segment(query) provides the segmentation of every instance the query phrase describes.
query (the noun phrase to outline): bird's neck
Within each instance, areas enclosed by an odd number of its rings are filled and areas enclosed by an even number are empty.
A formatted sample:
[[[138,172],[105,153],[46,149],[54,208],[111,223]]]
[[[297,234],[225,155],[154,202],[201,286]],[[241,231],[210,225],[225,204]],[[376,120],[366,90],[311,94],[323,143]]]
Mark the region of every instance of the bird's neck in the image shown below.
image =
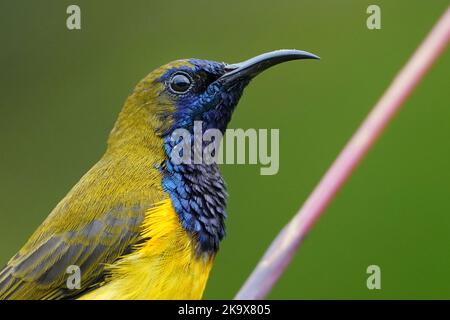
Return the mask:
[[[169,195],[181,223],[185,230],[197,240],[198,253],[215,253],[218,249],[219,243],[224,236],[225,230],[224,221],[226,217],[226,206],[227,194],[225,184],[220,174],[217,164],[176,164],[171,158],[171,152],[174,146],[169,143],[170,136],[162,137],[156,129],[165,124],[157,117],[151,117],[147,109],[152,105],[142,103],[134,93],[128,99],[110,135],[107,154],[113,154],[115,159],[122,157],[130,157],[139,158],[141,162],[147,162],[162,174],[162,187]],[[142,166],[143,169],[148,170],[148,166]]]
[[[163,170],[163,187],[169,194],[176,211],[184,228],[196,238],[198,242],[198,253],[214,253],[218,250],[220,242],[224,236],[225,230],[224,222],[226,218],[226,206],[227,194],[224,180],[222,178],[217,164],[193,164],[175,164],[169,155],[173,148],[167,146],[167,140],[165,151],[167,156]]]

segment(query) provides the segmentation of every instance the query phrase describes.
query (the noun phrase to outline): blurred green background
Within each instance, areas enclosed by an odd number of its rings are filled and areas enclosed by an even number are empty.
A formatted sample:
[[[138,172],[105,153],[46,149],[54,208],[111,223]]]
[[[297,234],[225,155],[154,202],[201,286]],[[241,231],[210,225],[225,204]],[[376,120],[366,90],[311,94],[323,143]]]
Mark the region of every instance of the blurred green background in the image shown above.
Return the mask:
[[[280,172],[274,176],[259,176],[259,165],[224,165],[223,172],[230,189],[228,235],[223,244],[205,294],[207,299],[232,298],[276,234],[297,210],[353,132],[448,4],[447,0],[419,1],[312,1],[129,1],[118,4],[105,1],[1,1],[0,98],[0,264],[5,263],[21,246],[57,203],[103,153],[107,136],[125,99],[137,82],[156,67],[174,59],[191,57],[230,62],[236,62],[266,51],[282,48],[302,49],[321,55],[322,61],[293,62],[278,66],[260,76],[249,86],[230,124],[231,128],[280,128]],[[450,85],[450,55],[448,51],[433,68],[316,226],[269,297],[275,299],[345,298],[450,298]],[[82,8],[82,30],[70,31],[66,28],[66,7],[74,2]],[[369,291],[366,286],[366,267],[372,264],[381,266],[382,290]],[[368,30],[366,8],[370,3],[381,6],[382,30]]]

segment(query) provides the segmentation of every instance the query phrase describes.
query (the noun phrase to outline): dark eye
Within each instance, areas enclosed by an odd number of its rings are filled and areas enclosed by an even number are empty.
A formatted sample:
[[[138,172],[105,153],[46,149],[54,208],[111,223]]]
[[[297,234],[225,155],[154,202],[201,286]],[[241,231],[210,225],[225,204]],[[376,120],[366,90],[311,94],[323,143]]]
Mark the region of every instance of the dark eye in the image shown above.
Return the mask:
[[[190,89],[192,84],[192,80],[190,76],[188,74],[184,73],[177,73],[172,76],[172,77],[169,82],[169,85],[171,90],[176,93],[185,93]]]

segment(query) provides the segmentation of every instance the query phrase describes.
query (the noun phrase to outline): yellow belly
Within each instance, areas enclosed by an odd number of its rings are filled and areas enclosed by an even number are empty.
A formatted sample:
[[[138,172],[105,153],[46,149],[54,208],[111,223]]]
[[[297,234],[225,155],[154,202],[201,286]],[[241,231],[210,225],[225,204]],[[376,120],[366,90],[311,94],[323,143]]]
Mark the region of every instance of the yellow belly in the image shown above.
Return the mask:
[[[201,299],[213,263],[214,257],[210,255],[199,256],[195,254],[195,242],[182,227],[170,200],[164,200],[145,215],[143,237],[150,240],[137,247],[135,251],[121,259],[115,264],[108,266],[110,273],[103,286],[84,295],[79,299]]]

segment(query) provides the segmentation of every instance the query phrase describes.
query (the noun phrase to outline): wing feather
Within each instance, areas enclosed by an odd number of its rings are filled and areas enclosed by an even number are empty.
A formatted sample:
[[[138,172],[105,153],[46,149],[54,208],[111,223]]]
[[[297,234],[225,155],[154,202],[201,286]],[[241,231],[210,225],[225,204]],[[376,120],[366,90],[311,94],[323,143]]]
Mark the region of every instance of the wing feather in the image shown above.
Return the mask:
[[[51,234],[40,235],[38,242],[32,237],[20,252],[9,261],[7,265],[0,273],[0,299],[58,299],[75,297],[82,294],[91,288],[100,285],[105,275],[105,266],[114,262],[132,246],[140,240],[140,226],[145,214],[145,209],[129,208],[122,207],[111,211],[75,229]],[[67,278],[71,275],[65,272],[70,265],[75,265],[79,267],[81,272],[81,289],[69,289],[66,284]]]

